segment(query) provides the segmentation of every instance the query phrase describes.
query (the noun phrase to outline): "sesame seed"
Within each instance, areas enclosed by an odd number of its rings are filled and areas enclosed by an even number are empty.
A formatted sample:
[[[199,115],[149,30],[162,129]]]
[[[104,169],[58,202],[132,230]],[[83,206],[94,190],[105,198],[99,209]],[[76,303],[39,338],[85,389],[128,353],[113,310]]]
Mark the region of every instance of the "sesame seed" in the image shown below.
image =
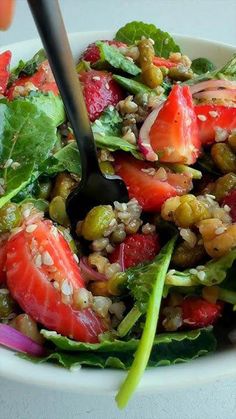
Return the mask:
[[[0,290],[0,294],[4,295],[8,295],[9,294],[9,290],[6,288],[1,288]]]
[[[228,131],[225,129],[219,128],[221,127],[216,127],[215,130],[215,141],[218,142],[224,142],[228,137]]]
[[[42,258],[41,254],[38,253],[35,257],[34,260],[34,264],[35,262],[36,267],[41,267],[42,263]]]
[[[74,260],[78,263],[79,263],[79,259],[77,255],[74,253],[73,256]]]
[[[204,271],[200,271],[197,273],[197,278],[198,276],[199,280],[204,280],[205,276],[206,278],[206,273]]]
[[[30,224],[25,228],[27,229],[25,229],[27,233],[31,233],[36,230],[37,226],[36,224]]]
[[[133,58],[128,56],[126,56],[126,59],[132,62],[134,62]]]
[[[105,83],[105,86],[108,91],[110,88],[108,83]]]
[[[197,269],[193,269],[195,268],[191,269],[190,268],[189,273],[193,275],[197,275],[198,273]]]
[[[230,212],[231,210],[231,209],[226,203],[223,208],[225,210],[223,211]]]
[[[199,271],[201,271],[205,269],[205,266],[204,265],[200,265],[195,268]]]
[[[54,237],[57,238],[58,238],[58,231],[56,227],[54,226],[52,226],[51,231]]]
[[[10,159],[7,159],[3,167],[5,168],[9,168],[12,164],[13,163],[13,159],[9,158]]]
[[[18,162],[13,162],[11,165],[12,169],[15,170],[20,167],[20,163]]]
[[[109,227],[112,227],[116,225],[116,222],[117,224],[115,217],[114,220],[113,218],[109,224]],[[127,207],[127,205],[125,209],[126,211]]]
[[[60,287],[59,288],[59,283],[56,281],[54,281],[53,284],[54,288],[58,290]]]
[[[218,235],[219,235],[225,232],[226,231],[226,227],[219,227],[215,229],[215,234]]]
[[[203,115],[199,114],[198,116],[197,114],[198,119],[203,122],[205,122],[207,119],[205,115]]]
[[[205,196],[211,199],[215,200],[215,196],[211,194],[205,194]]]
[[[53,260],[51,256],[48,251],[44,251],[42,254],[42,261],[44,265],[51,266],[54,264]]]
[[[214,118],[215,118],[219,115],[217,111],[209,111],[209,115]]]
[[[69,284],[68,280],[65,279],[62,283],[61,287],[61,291],[64,295],[68,296],[72,295],[73,291],[73,286],[72,288],[71,284]]]
[[[153,46],[155,43],[153,39],[152,38],[148,38],[148,39]]]
[[[100,79],[100,77],[98,76],[93,76],[92,79],[96,81],[99,81]]]
[[[23,216],[24,218],[28,218],[31,212],[31,209],[29,208],[25,209],[23,212]]]

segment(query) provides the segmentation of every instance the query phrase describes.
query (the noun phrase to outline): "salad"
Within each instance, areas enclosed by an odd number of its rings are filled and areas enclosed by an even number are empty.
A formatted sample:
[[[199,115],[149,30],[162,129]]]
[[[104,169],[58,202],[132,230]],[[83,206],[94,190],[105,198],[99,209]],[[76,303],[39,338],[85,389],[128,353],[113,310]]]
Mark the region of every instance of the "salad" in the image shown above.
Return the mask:
[[[99,40],[87,46],[76,66],[96,144],[101,171],[106,175],[118,175],[125,181],[129,194],[129,201],[94,207],[77,224],[73,237],[66,209],[66,199],[81,180],[80,155],[44,50],[40,50],[27,63],[21,60],[16,68],[10,70],[11,50],[0,53],[0,344],[16,351],[18,355],[38,363],[53,362],[70,369],[83,366],[129,370],[116,398],[119,407],[124,407],[137,386],[145,368],[188,361],[213,351],[223,342],[235,341],[233,321],[236,304],[235,262],[236,258],[236,54],[220,70],[206,58],[200,57],[193,60],[186,56],[170,35],[151,24],[132,22],[119,29],[113,40]]]

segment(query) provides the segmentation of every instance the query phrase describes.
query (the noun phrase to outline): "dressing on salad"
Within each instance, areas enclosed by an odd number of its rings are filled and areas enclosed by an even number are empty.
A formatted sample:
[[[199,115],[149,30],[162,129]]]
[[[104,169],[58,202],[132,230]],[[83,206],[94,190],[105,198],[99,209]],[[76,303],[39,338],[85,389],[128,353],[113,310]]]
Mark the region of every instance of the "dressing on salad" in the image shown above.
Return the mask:
[[[38,362],[55,362],[69,369],[82,365],[95,367],[129,369],[128,374],[116,397],[118,407],[124,407],[137,386],[145,368],[188,361],[215,350],[217,342],[222,340],[233,327],[233,317],[236,306],[235,262],[236,256],[236,55],[219,70],[205,56],[192,60],[185,55],[170,35],[150,24],[132,21],[119,30],[113,40],[98,40],[87,47],[76,66],[95,140],[101,169],[104,174],[120,176],[126,184],[130,199],[128,203],[116,202],[95,207],[76,225],[76,237],[71,236],[69,219],[66,212],[66,199],[79,182],[81,174],[80,156],[54,78],[43,49],[27,62],[21,60],[16,68],[10,71],[11,51],[0,53],[0,344],[19,352],[25,358]]]

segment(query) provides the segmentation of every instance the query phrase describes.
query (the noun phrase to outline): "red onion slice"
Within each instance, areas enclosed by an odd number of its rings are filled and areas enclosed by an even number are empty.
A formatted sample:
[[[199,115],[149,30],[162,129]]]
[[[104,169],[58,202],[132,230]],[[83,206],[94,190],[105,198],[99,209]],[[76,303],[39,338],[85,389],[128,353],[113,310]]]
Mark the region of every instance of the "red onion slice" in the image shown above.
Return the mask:
[[[125,270],[124,256],[125,244],[123,243],[121,243],[119,249],[119,254],[118,263],[119,263],[121,267],[121,271],[124,272]]]
[[[194,96],[195,99],[203,99],[207,100],[218,99],[227,100],[236,101],[236,88],[234,89],[227,89],[213,90],[209,90],[198,93],[197,92]]]
[[[224,88],[229,89],[235,89],[236,87],[236,82],[234,81],[224,80],[218,79],[216,80],[209,80],[198,83],[194,85],[190,86],[190,88],[192,95],[196,95],[194,94],[204,90],[208,90]]]
[[[90,280],[99,281],[106,281],[107,279],[105,275],[101,274],[94,269],[90,266],[86,257],[82,257],[79,264],[82,274],[83,278],[87,281],[92,281]]]
[[[30,338],[26,336],[12,327],[5,324],[0,324],[0,344],[8,348],[31,355],[36,356],[41,356],[45,355],[45,349],[40,345],[34,341]]]
[[[149,132],[159,113],[159,112],[163,106],[164,102],[163,102],[154,109],[148,116],[145,120],[140,130],[138,142],[138,146],[140,151],[144,156],[146,160],[151,161],[155,161],[159,160],[157,155],[152,148],[150,141]]]

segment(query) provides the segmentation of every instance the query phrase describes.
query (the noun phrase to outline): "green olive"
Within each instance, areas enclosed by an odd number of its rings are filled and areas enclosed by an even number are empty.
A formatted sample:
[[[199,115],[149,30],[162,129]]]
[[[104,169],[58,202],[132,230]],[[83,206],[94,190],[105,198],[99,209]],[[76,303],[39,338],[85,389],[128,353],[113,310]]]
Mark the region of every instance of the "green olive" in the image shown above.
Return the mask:
[[[55,184],[52,191],[51,196],[53,198],[57,196],[60,196],[65,200],[76,185],[76,182],[69,173],[64,172],[57,175]]]
[[[6,318],[13,312],[15,304],[13,300],[8,291],[7,289],[6,292],[2,292],[6,290],[0,289],[0,319],[2,319]]]
[[[21,213],[19,208],[17,204],[13,203],[7,203],[1,208],[0,209],[0,233],[4,233],[7,232],[20,225],[21,221]]]
[[[115,215],[110,205],[102,205],[94,207],[92,210],[90,210],[82,224],[82,236],[87,240],[95,240],[103,237],[103,235],[108,228],[112,220],[115,219]]]
[[[215,196],[217,201],[220,202],[221,202],[224,197],[233,189],[236,187],[236,174],[235,174],[231,172],[223,176],[217,179],[217,180],[214,185],[212,192]]]
[[[211,151],[211,156],[215,164],[220,170],[221,172],[226,174],[232,172],[236,173],[236,157],[234,153],[228,145],[229,144],[223,143],[217,143],[212,146]]]
[[[192,78],[193,77],[193,73],[191,69],[188,68],[181,65],[178,65],[180,66],[170,68],[169,71],[168,76],[172,79],[178,81],[185,81]]]
[[[115,173],[114,169],[112,165],[109,161],[103,161],[99,163],[100,168],[103,174],[114,175]]]
[[[42,199],[43,199],[47,200],[49,198],[51,191],[52,187],[52,183],[50,179],[44,179],[39,181],[38,190],[37,198]]]
[[[69,219],[67,215],[66,210],[65,200],[60,196],[57,196],[53,198],[49,205],[49,214],[51,219],[61,225],[65,227],[68,227],[70,223],[69,224]]]

